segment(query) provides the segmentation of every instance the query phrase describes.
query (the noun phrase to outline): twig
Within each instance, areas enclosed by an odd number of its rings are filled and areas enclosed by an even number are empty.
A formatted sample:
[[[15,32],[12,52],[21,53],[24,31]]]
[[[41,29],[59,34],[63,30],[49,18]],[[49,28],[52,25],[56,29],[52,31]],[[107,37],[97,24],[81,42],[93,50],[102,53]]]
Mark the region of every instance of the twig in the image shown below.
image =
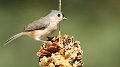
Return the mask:
[[[61,32],[60,30],[61,26],[59,22],[59,24],[59,43],[60,45],[60,40]],[[59,0],[59,10],[61,13],[61,0]]]
[[[61,11],[61,0],[59,0],[59,11]]]

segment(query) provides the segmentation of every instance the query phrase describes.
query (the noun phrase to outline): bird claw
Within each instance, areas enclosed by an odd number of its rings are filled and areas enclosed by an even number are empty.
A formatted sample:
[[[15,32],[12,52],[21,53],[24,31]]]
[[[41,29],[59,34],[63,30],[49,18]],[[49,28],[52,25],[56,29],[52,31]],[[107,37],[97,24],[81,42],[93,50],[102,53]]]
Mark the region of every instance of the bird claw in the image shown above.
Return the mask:
[[[49,39],[46,41],[51,41],[54,37],[46,37]]]

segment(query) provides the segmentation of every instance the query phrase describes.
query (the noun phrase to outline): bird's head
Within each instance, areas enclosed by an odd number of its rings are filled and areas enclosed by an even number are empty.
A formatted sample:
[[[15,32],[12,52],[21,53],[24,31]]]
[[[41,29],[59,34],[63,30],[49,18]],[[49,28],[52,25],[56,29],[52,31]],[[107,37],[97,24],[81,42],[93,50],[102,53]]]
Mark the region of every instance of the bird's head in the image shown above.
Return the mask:
[[[53,21],[59,22],[63,20],[67,19],[62,12],[61,12],[57,10],[52,10],[49,15],[50,19]]]

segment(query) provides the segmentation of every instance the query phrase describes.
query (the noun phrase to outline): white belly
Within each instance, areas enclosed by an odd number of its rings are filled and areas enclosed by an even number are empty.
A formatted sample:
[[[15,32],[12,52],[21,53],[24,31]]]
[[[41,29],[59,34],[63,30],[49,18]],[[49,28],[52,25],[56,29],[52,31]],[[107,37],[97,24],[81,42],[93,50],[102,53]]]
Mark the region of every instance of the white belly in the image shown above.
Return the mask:
[[[42,30],[36,30],[34,31],[34,35],[33,35],[35,40],[42,40],[40,39],[45,38],[52,34],[56,29],[57,31],[57,25],[55,24],[50,24],[46,29]]]
[[[45,38],[52,34],[55,30],[49,31],[51,30],[46,29],[44,30],[36,30],[34,35],[36,40],[41,40],[39,39]]]

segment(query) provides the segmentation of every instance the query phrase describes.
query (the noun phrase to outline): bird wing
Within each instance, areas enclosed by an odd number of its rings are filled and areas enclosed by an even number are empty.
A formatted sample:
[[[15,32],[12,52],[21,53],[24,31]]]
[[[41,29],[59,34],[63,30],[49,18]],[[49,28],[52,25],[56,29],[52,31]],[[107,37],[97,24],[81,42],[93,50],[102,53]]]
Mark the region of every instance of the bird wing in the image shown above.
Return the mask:
[[[35,30],[42,30],[46,28],[50,23],[46,18],[41,18],[41,19],[31,22],[33,23],[28,24],[28,25],[24,30],[24,32],[34,31]]]

